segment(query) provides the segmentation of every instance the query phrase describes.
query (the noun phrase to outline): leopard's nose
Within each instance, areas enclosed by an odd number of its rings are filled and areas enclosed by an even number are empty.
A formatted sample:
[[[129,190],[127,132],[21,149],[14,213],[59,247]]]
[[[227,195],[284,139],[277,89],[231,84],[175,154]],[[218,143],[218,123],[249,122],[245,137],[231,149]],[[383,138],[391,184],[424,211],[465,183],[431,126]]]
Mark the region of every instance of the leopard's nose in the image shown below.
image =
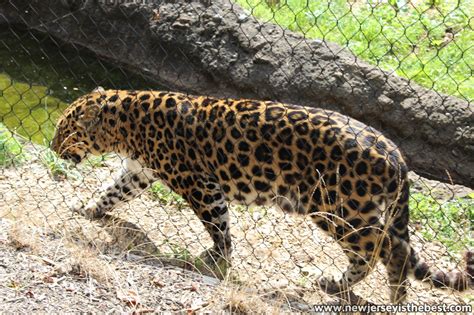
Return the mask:
[[[60,158],[66,160],[70,160],[72,158],[70,154],[68,153],[64,153],[60,155]]]
[[[81,159],[80,155],[76,154],[72,154],[71,157],[71,161],[72,159],[73,163],[77,164],[81,162],[82,159]]]

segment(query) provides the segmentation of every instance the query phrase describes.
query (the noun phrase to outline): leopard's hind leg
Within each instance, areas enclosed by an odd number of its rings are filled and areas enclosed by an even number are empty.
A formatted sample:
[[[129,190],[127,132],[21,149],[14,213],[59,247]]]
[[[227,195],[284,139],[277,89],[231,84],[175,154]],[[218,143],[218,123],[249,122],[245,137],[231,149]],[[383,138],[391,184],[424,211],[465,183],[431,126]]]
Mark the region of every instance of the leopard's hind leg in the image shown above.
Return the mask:
[[[408,282],[408,278],[407,274],[410,269],[410,251],[408,227],[409,215],[408,197],[409,195],[409,187],[407,182],[401,184],[400,191],[396,190],[392,197],[393,202],[388,207],[385,220],[390,241],[387,247],[386,253],[380,253],[386,255],[381,255],[382,261],[386,267],[388,275],[390,290],[390,299],[391,303],[401,303],[405,301],[407,293]]]
[[[318,285],[327,293],[338,297],[351,303],[366,303],[363,300],[357,297],[351,292],[350,288],[365,278],[372,269],[378,260],[380,251],[384,236],[383,225],[379,218],[380,213],[377,204],[371,201],[367,201],[364,203],[356,203],[352,200],[346,200],[340,208],[336,211],[318,213],[314,211],[311,216],[314,222],[323,230],[328,234],[335,238],[342,248],[349,261],[349,265],[338,280],[325,277],[321,277],[318,281]],[[348,211],[349,207],[356,211]],[[366,210],[371,209],[368,214]]]

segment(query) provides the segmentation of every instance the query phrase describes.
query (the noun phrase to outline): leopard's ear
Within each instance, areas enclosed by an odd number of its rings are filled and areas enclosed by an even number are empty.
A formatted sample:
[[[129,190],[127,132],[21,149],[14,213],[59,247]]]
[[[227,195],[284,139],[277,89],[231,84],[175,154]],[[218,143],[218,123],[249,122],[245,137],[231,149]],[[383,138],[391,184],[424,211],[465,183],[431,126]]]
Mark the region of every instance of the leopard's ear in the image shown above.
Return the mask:
[[[79,126],[87,130],[88,130],[96,125],[100,121],[100,117],[101,107],[99,104],[91,104],[93,105],[89,105],[85,108],[84,113],[79,116],[78,123]]]
[[[84,105],[86,106],[83,114],[80,115],[78,121],[78,125],[83,128],[87,130],[94,126],[98,123],[100,119],[99,115],[102,109],[102,104],[98,103],[96,103],[89,105]],[[99,99],[105,99],[106,95],[106,92],[104,88],[99,86],[93,90],[87,98],[95,98],[94,94],[99,94]]]
[[[91,93],[98,93],[102,95],[105,95],[105,91],[106,92],[104,88],[101,86],[99,86],[95,88]]]

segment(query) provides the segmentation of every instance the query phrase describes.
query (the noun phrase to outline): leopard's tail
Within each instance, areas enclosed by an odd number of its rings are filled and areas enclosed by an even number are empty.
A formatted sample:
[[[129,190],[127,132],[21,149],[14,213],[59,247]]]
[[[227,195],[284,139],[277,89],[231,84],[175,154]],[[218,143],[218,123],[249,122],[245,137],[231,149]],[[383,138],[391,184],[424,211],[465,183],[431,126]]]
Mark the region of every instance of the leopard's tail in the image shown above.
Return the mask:
[[[433,286],[441,288],[442,287],[446,287],[461,291],[474,287],[474,251],[467,251],[464,256],[464,259],[466,267],[464,271],[457,270],[448,272],[435,267],[436,266],[431,266],[420,257],[410,245],[409,252],[409,264],[411,273],[417,280],[430,282]]]
[[[397,202],[397,206],[393,209],[396,211],[386,214],[393,218],[395,229],[389,230],[394,248],[398,246],[404,246],[403,250],[398,251],[407,257],[405,261],[407,267],[408,274],[418,280],[428,282],[437,287],[446,287],[461,291],[474,287],[474,250],[469,250],[465,253],[464,258],[466,268],[462,271],[452,271],[448,272],[429,264],[420,257],[410,244],[409,239],[408,225],[409,219],[409,207],[408,203],[409,189],[406,170],[403,170],[400,174],[403,184],[401,189],[396,198]],[[400,227],[404,227],[402,230]]]

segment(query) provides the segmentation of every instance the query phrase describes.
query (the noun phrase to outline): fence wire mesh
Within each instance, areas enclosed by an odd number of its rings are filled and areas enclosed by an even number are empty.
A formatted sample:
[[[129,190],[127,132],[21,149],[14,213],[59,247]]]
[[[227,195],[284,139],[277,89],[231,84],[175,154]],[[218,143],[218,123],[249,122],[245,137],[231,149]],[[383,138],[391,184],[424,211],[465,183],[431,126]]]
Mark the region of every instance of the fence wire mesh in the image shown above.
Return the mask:
[[[335,298],[321,287],[320,276],[340,278],[348,266],[347,251],[361,255],[392,246],[384,243],[369,251],[359,230],[349,242],[349,236],[336,232],[340,218],[369,222],[384,229],[378,220],[362,215],[362,208],[344,209],[348,201],[363,195],[375,201],[379,192],[367,187],[359,195],[361,176],[368,172],[367,182],[388,186],[373,164],[345,164],[331,167],[338,159],[322,133],[328,128],[309,118],[324,119],[348,137],[374,133],[366,126],[313,110],[311,106],[331,109],[356,118],[384,133],[397,144],[393,148],[379,147],[388,159],[400,149],[407,156],[410,185],[410,245],[429,263],[445,270],[465,270],[462,254],[473,248],[474,196],[472,170],[472,125],[474,89],[473,1],[435,0],[313,1],[301,0],[131,1],[32,1],[11,0],[0,3],[0,245],[1,297],[12,310],[25,311],[33,304],[40,310],[69,309],[79,310],[218,311],[266,312],[272,310],[308,311]],[[120,127],[120,109],[131,119],[136,114],[137,125],[128,123],[126,133],[137,133],[150,108],[179,108],[178,127],[169,129],[148,116],[153,128],[133,153],[89,155],[78,165],[60,158],[51,146],[57,123],[71,102],[97,88],[144,91],[130,96],[118,91],[102,99]],[[163,163],[141,165],[140,177],[152,168],[174,191],[158,180],[130,202],[121,202],[103,218],[92,221],[70,211],[76,205],[99,199],[106,186],[114,188],[114,179],[138,154]],[[215,221],[224,195],[228,202],[233,249],[231,265],[206,266],[198,257],[214,244],[196,213],[196,208],[214,205],[201,219]],[[329,195],[331,187],[345,186],[341,165],[352,175],[353,192],[346,192],[341,204],[328,197],[330,211],[317,210],[332,216],[318,226],[305,216],[291,216],[291,212],[312,212],[306,190]],[[411,280],[407,300],[416,304],[472,304],[472,291],[440,290]],[[389,301],[389,281],[383,263],[377,263],[363,272],[369,275],[353,288],[356,295],[379,305]],[[279,105],[270,101],[300,102],[305,108],[289,105],[280,111],[280,120],[252,123],[253,106],[260,102],[242,101],[247,117],[237,115],[237,130],[224,115],[233,103],[228,98],[247,97],[266,100],[257,110],[263,115]],[[171,150],[166,141],[151,145],[146,140],[169,139],[173,148],[185,133],[188,137],[183,154]],[[219,97],[213,119],[192,106],[212,106],[212,96]],[[181,158],[201,165],[187,178],[188,169],[179,170]],[[140,190],[131,173],[116,181]],[[121,189],[110,192],[109,203],[132,193]],[[173,90],[184,93],[168,105],[169,95],[151,92]],[[181,104],[194,108],[195,119],[188,120]],[[273,204],[254,206],[266,198],[282,205],[282,212]],[[204,196],[199,192],[186,192],[190,177]],[[329,157],[325,162],[315,163],[319,150]],[[128,96],[132,105],[129,113],[121,106]],[[342,157],[352,152],[340,144]],[[281,163],[259,160],[258,154]],[[210,232],[223,231],[222,226],[210,227]],[[78,297],[88,297],[88,305],[81,304]],[[287,196],[281,185],[294,190]],[[365,143],[355,143],[362,153]],[[291,199],[289,210],[282,199]],[[25,263],[42,265],[28,269]],[[40,261],[30,262],[31,257],[41,257]],[[333,238],[323,230],[335,231]],[[321,136],[309,133],[320,129]],[[67,289],[58,294],[55,288]]]

